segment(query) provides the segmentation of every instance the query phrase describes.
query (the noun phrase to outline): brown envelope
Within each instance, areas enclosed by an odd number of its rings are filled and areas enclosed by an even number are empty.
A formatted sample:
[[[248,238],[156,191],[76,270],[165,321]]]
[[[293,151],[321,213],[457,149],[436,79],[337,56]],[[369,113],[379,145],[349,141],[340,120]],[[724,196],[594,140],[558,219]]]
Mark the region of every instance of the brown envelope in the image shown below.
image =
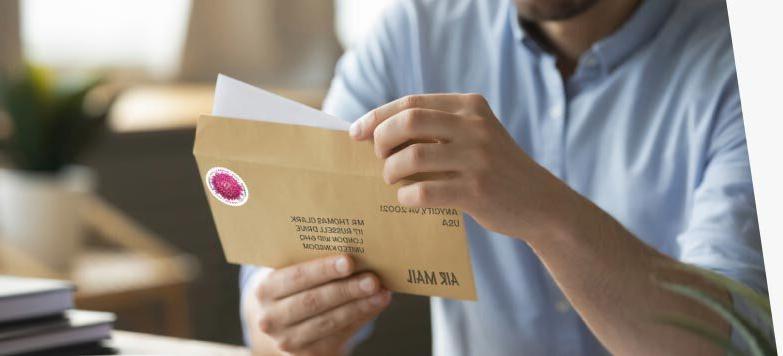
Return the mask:
[[[476,295],[462,213],[450,208],[416,209],[399,206],[396,197],[396,186],[388,186],[381,178],[383,161],[375,157],[370,143],[354,141],[343,131],[269,122],[202,116],[198,122],[194,151],[224,252],[229,262],[278,268],[324,256],[345,253],[354,256],[360,270],[369,270],[377,273],[385,287],[393,291],[422,295],[475,300]]]

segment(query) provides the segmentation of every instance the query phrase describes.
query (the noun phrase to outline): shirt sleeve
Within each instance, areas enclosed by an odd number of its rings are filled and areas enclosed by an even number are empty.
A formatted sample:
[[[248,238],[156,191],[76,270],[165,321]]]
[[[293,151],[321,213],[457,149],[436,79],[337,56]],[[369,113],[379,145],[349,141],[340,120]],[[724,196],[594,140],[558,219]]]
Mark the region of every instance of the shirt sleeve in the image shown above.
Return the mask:
[[[711,136],[706,149],[706,157],[699,184],[695,188],[694,197],[689,222],[685,231],[678,236],[677,241],[680,261],[692,264],[720,273],[745,284],[758,291],[767,292],[766,281],[751,175],[736,78],[733,74],[718,99],[716,116],[711,125]]]
[[[337,64],[334,77],[323,105],[323,111],[348,121],[354,121],[367,112],[399,97],[408,92],[414,77],[412,73],[414,65],[412,61],[415,43],[411,34],[412,19],[410,4],[405,1],[397,1],[386,9],[368,35],[363,40],[343,55]]]
[[[712,121],[710,140],[706,150],[706,162],[703,168],[700,182],[695,190],[690,219],[686,230],[677,237],[679,260],[719,273],[744,284],[759,292],[767,293],[767,285],[753,188],[736,75],[732,73],[716,104],[716,115]],[[750,309],[747,303],[736,295],[732,295],[734,309],[756,323],[763,330],[771,335],[772,330],[760,323],[756,313]],[[745,347],[739,336],[733,329],[732,340],[736,346]]]
[[[239,277],[240,295],[240,305],[242,305],[242,301],[247,297],[246,294],[251,293],[254,288],[260,281],[263,278],[272,270],[271,268],[251,266],[252,265],[242,265],[240,271]],[[240,309],[240,318],[245,345],[250,345],[250,339],[248,333],[247,322],[244,318],[244,316],[241,312],[241,306]]]
[[[405,74],[395,69],[407,62],[408,46],[403,45],[408,22],[405,7],[401,5],[392,5],[385,12],[364,41],[345,53],[338,62],[330,88],[323,104],[323,111],[348,121],[354,121],[369,111],[396,98],[399,92],[400,83],[409,80]],[[272,269],[245,265],[240,270],[240,287],[242,297]],[[371,335],[373,327],[372,322],[355,334],[349,344],[350,350]],[[242,325],[245,343],[248,344],[247,330],[244,319]]]

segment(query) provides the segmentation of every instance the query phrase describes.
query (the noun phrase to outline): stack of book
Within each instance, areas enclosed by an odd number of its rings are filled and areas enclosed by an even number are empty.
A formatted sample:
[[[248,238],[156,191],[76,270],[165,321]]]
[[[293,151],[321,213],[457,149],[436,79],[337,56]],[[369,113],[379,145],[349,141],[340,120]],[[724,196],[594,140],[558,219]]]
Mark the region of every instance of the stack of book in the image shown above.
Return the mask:
[[[73,301],[74,285],[68,282],[54,280],[5,276],[0,275],[0,355],[8,355],[24,353],[39,352],[76,345],[95,343],[110,337],[113,323],[115,318],[112,313],[85,311],[73,309]]]

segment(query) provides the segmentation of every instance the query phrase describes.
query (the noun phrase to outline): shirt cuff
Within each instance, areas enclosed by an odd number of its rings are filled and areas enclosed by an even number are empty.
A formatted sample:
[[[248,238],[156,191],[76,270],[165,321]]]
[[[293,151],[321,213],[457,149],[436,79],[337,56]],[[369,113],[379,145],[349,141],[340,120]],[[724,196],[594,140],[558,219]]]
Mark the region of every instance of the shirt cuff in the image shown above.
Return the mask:
[[[243,338],[245,345],[250,346],[250,339],[248,335],[248,328],[242,312],[242,307],[244,299],[250,296],[246,296],[247,293],[252,293],[256,290],[258,285],[273,269],[264,267],[258,267],[246,265],[242,265],[240,272],[239,280],[240,290],[240,319],[242,328]]]

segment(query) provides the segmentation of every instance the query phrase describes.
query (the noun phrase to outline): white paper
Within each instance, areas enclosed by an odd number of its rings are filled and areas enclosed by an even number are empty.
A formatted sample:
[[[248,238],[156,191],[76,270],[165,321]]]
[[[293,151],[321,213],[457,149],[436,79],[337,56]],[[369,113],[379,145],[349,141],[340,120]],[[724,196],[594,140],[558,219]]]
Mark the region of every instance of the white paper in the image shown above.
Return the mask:
[[[224,117],[308,126],[336,130],[347,131],[350,125],[348,122],[302,104],[276,95],[219,73],[217,80],[212,115]]]

